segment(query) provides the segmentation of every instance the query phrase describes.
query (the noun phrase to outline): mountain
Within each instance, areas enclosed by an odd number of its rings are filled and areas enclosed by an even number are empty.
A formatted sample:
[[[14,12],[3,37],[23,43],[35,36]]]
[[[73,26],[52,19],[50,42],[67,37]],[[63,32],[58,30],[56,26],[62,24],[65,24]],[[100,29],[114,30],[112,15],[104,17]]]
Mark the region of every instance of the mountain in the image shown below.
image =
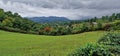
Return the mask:
[[[58,22],[69,22],[70,20],[69,19],[64,17],[59,17],[52,16],[48,17],[37,17],[27,18],[35,22],[41,23],[45,23]]]

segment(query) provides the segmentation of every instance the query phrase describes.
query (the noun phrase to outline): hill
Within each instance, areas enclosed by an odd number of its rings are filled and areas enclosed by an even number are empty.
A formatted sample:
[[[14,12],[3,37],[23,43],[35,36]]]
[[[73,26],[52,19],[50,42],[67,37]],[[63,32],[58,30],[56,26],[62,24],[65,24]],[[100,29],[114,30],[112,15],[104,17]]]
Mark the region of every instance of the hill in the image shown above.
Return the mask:
[[[70,20],[68,18],[62,17],[51,16],[49,17],[37,17],[27,18],[35,22],[42,23],[46,23],[59,22],[69,22]]]
[[[105,32],[101,31],[88,32],[80,34],[71,35],[61,36],[52,36],[36,35],[25,34],[15,33],[3,31],[0,30],[0,56],[50,56],[48,55],[53,56],[66,56],[77,48],[80,48],[78,47],[83,46],[87,44],[88,43],[92,43],[90,42],[96,43]]]

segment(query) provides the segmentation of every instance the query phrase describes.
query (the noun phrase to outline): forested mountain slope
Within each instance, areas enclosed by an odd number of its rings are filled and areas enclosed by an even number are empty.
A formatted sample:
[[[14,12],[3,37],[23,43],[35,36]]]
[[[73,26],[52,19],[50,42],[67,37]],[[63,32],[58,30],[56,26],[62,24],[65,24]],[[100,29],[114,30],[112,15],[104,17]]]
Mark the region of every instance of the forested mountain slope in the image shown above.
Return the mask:
[[[42,23],[54,23],[57,22],[55,23],[60,22],[70,22],[70,20],[68,18],[62,17],[51,16],[49,17],[35,17],[27,18],[35,22]]]

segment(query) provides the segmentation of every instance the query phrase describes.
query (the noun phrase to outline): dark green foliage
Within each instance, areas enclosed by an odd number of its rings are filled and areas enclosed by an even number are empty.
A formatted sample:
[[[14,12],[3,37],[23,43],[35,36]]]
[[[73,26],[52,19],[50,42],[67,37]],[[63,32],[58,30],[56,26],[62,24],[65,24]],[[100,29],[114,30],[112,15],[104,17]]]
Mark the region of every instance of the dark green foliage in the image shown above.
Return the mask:
[[[17,13],[13,13],[10,11],[4,12],[4,10],[2,9],[0,9],[0,28],[3,30],[11,31],[16,32],[22,32],[27,33],[34,32],[32,33],[37,33],[39,32],[35,30],[38,30],[38,26],[40,26],[40,23],[37,27],[36,24],[38,23],[34,23],[34,22],[27,19],[23,18]]]
[[[112,24],[107,23],[107,25],[106,23],[103,27],[103,30],[110,31],[112,27]]]
[[[108,47],[96,44],[97,45],[90,44],[89,43],[86,47],[78,49],[76,51],[69,55],[70,56],[112,56],[116,54],[113,54],[111,51],[110,52]]]
[[[103,30],[103,28],[102,23],[98,23],[97,26],[97,30]]]
[[[109,33],[107,34],[101,38],[98,42],[98,43],[106,45],[114,45],[112,46],[117,45],[119,45],[120,47],[120,33]]]
[[[114,30],[120,30],[120,20],[116,20],[116,21],[112,23],[112,25],[111,29]]]
[[[120,33],[109,33],[105,35],[98,41],[98,44],[88,44],[86,47],[77,49],[76,51],[69,55],[70,56],[119,56],[120,54]]]
[[[4,20],[3,19],[5,15],[4,14],[4,10],[2,9],[0,9],[0,22]]]
[[[119,56],[120,54],[120,33],[110,33],[112,32],[108,33],[101,38],[98,42],[100,44],[107,46],[109,46],[109,51],[110,51],[116,55],[114,56]]]
[[[119,56],[120,54],[120,46],[110,46],[108,47],[110,52],[114,54],[113,56]]]

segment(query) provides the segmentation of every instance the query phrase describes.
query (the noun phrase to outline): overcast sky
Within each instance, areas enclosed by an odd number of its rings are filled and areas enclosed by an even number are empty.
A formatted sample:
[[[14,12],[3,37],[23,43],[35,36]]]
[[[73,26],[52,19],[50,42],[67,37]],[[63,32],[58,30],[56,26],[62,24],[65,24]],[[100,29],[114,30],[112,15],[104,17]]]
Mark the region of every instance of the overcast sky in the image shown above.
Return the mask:
[[[39,17],[44,16],[46,17],[51,16],[66,17],[73,20],[80,19],[82,19],[84,17],[96,17],[94,16],[101,17],[103,15],[111,15],[113,13],[120,13],[120,0],[0,0],[0,8],[2,8],[6,10],[6,11],[10,11],[19,13],[21,16],[26,17]]]

